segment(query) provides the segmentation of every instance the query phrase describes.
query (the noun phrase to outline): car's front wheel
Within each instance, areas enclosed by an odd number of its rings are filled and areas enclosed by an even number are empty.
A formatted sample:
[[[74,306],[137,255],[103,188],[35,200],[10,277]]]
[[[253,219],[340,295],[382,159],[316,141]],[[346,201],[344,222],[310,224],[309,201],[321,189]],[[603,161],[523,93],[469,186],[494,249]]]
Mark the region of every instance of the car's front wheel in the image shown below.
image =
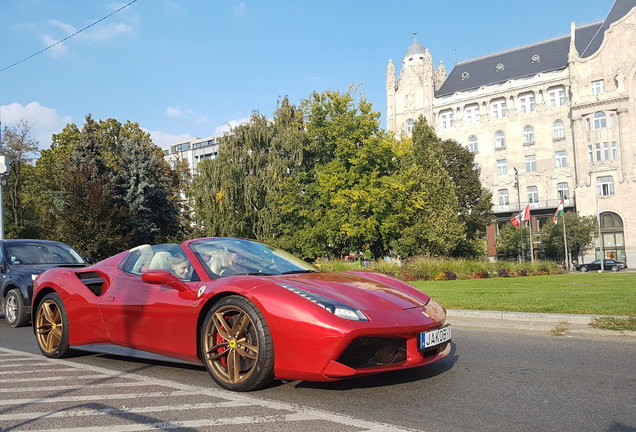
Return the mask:
[[[8,293],[5,299],[5,318],[10,327],[20,327],[25,325],[29,322],[29,317],[27,313],[24,309],[24,303],[21,295],[18,289],[11,289]]]
[[[62,301],[57,293],[50,293],[45,296],[39,304],[37,308],[34,320],[34,326],[38,347],[45,356],[52,358],[60,358],[67,357],[71,352],[69,345],[69,329],[67,315]]]
[[[615,265],[611,267],[611,271],[616,272],[617,272],[621,269],[617,266]]]
[[[580,271],[583,272],[587,272],[588,270],[587,266],[582,266],[581,268],[580,266]]]
[[[273,380],[274,353],[272,338],[267,324],[262,314],[254,304],[247,299],[239,296],[228,296],[215,303],[207,314],[201,328],[200,341],[201,357],[214,381],[222,387],[234,391],[249,391],[263,386]]]

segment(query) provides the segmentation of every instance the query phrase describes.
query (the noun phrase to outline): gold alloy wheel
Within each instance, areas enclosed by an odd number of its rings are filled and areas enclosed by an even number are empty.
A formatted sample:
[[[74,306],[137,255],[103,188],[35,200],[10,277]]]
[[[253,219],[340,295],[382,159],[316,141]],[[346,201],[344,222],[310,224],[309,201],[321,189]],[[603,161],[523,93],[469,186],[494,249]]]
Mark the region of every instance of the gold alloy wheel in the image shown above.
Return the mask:
[[[36,319],[36,332],[38,343],[42,350],[49,354],[55,352],[61,342],[63,333],[63,327],[61,311],[56,303],[51,300],[45,300],[38,308]]]
[[[233,305],[227,305],[216,310],[206,324],[206,328],[204,346],[205,360],[213,374],[219,379],[228,384],[240,384],[249,378],[255,370],[259,354],[258,340],[255,327],[249,315],[240,307]]]

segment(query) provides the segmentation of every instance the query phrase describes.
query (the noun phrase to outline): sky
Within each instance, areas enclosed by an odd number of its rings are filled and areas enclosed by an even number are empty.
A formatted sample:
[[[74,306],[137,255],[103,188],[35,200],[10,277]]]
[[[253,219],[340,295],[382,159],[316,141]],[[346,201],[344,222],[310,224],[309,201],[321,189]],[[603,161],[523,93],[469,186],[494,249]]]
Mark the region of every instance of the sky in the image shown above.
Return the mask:
[[[14,126],[20,119],[29,121],[42,150],[50,146],[51,135],[62,130],[68,122],[81,126],[89,112],[94,118],[136,122],[151,135],[155,144],[164,147],[181,140],[221,134],[249,119],[254,110],[271,117],[279,99],[286,96],[297,105],[314,91],[345,90],[354,84],[381,114],[384,128],[386,107],[385,74],[389,58],[398,67],[416,32],[418,41],[430,49],[435,65],[443,60],[449,73],[455,63],[569,34],[571,21],[581,25],[605,19],[615,0],[492,0],[443,2],[430,0],[243,0],[139,0],[76,36],[0,73],[0,121],[3,126]],[[0,71],[108,15],[131,1],[75,0],[0,0]]]

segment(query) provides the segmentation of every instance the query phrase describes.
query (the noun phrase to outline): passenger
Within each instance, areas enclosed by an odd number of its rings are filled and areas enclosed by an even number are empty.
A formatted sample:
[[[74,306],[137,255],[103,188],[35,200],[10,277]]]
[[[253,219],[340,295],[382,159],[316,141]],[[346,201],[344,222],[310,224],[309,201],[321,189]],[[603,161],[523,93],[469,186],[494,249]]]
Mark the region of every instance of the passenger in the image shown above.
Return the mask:
[[[180,279],[185,281],[190,279],[190,273],[191,269],[189,260],[183,255],[177,255],[171,258],[171,263],[170,272],[177,276]]]

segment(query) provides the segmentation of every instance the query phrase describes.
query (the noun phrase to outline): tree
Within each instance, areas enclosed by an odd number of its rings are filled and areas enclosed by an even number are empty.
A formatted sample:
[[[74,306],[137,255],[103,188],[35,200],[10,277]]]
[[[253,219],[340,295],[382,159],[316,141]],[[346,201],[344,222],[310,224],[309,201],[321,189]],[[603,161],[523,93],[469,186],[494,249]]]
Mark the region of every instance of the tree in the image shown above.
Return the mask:
[[[460,218],[456,187],[444,165],[444,156],[441,143],[431,126],[427,124],[426,119],[422,116],[414,123],[413,138],[412,162],[415,168],[414,174],[418,180],[419,187],[415,196],[416,200],[410,213],[411,222],[405,230],[403,235],[396,244],[396,249],[402,255],[408,256],[416,254],[422,254],[442,256],[451,254],[466,237],[464,223]]]
[[[492,207],[492,193],[481,185],[479,168],[474,167],[474,154],[454,140],[447,140],[442,142],[442,149],[444,156],[444,166],[455,186],[459,209],[460,221],[464,223],[466,236],[451,253],[456,256],[476,256],[480,254],[483,247],[482,240],[485,234],[486,227],[492,223],[493,216]]]
[[[551,220],[544,225],[541,230],[541,240],[544,250],[557,256],[563,259],[564,253],[563,230],[563,219],[565,219],[565,227],[568,250],[569,254],[573,257],[579,257],[582,251],[592,244],[597,228],[597,222],[594,216],[580,216],[577,212],[569,211],[564,213],[563,217],[559,217],[557,225],[553,224]]]
[[[9,167],[7,183],[4,188],[8,210],[6,220],[6,226],[7,236],[19,238],[29,237],[33,229],[32,219],[28,217],[33,213],[33,208],[37,203],[26,193],[30,176],[28,174],[33,168],[30,164],[38,153],[38,141],[31,137],[31,126],[28,121],[20,120],[14,127],[4,127],[0,146],[2,153],[9,158]]]
[[[510,258],[515,258],[522,255],[522,238],[525,245],[525,253],[529,255],[529,249],[528,245],[530,232],[529,228],[525,226],[521,227],[516,227],[510,223],[506,223],[499,228],[499,234],[497,238],[497,252],[506,255]],[[522,258],[527,259],[524,255]]]

